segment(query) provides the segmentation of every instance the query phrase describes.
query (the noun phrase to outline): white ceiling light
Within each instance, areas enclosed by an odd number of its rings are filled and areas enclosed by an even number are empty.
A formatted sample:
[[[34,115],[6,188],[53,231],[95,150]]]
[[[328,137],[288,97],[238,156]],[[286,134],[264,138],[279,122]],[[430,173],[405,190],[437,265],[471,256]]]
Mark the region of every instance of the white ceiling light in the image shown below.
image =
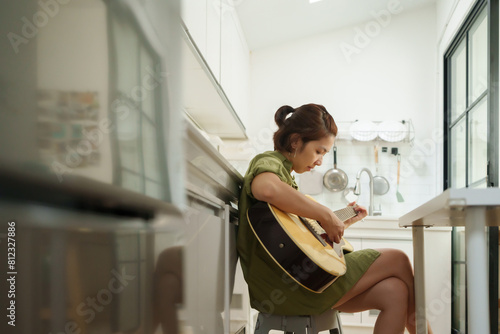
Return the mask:
[[[310,4],[315,3],[323,0],[309,0],[309,2]]]

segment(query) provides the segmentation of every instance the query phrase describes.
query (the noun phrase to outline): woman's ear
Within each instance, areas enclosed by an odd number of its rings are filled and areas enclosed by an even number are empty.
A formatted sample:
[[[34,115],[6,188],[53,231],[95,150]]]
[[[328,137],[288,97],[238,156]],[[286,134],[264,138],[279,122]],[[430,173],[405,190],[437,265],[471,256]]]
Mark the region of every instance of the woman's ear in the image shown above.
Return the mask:
[[[299,148],[302,141],[301,136],[297,133],[292,133],[290,137],[290,145],[293,150],[295,150]]]

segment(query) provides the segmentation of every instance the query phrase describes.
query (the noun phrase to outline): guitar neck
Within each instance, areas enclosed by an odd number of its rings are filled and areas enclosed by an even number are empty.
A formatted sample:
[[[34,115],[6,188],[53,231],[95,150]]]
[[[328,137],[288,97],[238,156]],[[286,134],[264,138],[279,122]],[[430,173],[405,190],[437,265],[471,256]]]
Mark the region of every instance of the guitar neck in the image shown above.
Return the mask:
[[[339,210],[334,211],[334,214],[343,222],[357,215],[356,211],[354,210],[353,206],[348,206],[344,208]]]

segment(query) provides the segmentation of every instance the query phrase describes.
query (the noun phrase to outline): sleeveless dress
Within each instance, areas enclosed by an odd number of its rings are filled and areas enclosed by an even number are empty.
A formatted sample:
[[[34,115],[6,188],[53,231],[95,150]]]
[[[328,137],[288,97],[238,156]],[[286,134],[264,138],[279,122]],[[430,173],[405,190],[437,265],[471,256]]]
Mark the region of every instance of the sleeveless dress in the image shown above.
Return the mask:
[[[286,274],[270,257],[253,233],[249,225],[246,213],[248,208],[257,201],[251,193],[251,184],[254,177],[264,172],[271,172],[275,174],[284,182],[298,190],[295,179],[291,174],[292,163],[278,151],[269,151],[258,155],[251,161],[243,181],[239,202],[239,223],[237,235],[237,247],[244,276],[248,285],[251,307],[261,312],[282,315],[311,315],[320,314],[331,308],[343,295],[351,289],[380,254],[378,251],[370,249],[355,251],[344,255],[347,267],[347,272],[321,293],[312,292],[298,284]]]

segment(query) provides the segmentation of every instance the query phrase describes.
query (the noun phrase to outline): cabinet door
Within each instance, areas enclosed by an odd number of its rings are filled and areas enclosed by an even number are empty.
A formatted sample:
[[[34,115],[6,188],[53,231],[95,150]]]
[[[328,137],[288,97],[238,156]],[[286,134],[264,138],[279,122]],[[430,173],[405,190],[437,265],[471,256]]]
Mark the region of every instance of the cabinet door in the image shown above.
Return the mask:
[[[185,290],[186,294],[187,326],[195,333],[224,333],[222,314],[224,309],[224,222],[220,217],[221,211],[205,204],[194,200],[189,203],[190,207],[186,214],[187,232],[186,259],[185,263],[186,285]]]
[[[221,25],[221,34],[222,38],[221,43],[221,85],[238,115],[245,124],[245,120],[247,112],[249,85],[249,51],[239,27],[239,21],[234,11],[223,9]]]
[[[206,7],[206,52],[204,56],[216,80],[220,83],[221,51],[221,0],[207,0]]]
[[[236,30],[232,12],[225,11],[223,14],[221,24],[221,37],[222,35],[221,44],[221,78],[220,82],[226,94],[235,108],[234,94],[233,91],[238,88],[234,79],[236,60],[236,56],[235,51],[237,46],[236,41],[237,43],[238,34]]]
[[[412,241],[403,239],[368,239],[364,238],[360,239],[353,238],[349,238],[349,241],[353,246],[355,250],[368,249],[376,249],[389,248],[402,250],[403,252],[407,254],[411,262],[413,261],[413,254]],[[368,326],[370,327],[374,325],[379,313],[379,310],[369,310],[358,313],[341,313],[342,323],[347,326]]]
[[[207,44],[207,2],[198,0],[181,0],[181,16],[183,21],[201,53],[204,55],[206,54]]]
[[[376,239],[362,239],[362,245],[363,249],[378,249],[387,248],[398,249],[406,253],[410,260],[413,266],[413,248],[411,240],[391,239],[380,240]],[[369,310],[367,311],[361,312],[361,323],[364,325],[374,325],[380,312],[377,310]]]

